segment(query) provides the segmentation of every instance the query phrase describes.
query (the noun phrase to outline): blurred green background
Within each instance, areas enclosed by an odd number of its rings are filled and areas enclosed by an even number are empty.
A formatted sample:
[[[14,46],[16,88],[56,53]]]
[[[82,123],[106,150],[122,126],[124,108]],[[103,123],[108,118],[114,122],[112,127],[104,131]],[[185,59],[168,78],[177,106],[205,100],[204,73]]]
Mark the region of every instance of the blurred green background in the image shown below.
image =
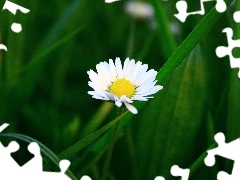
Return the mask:
[[[101,0],[61,0],[48,1],[26,0],[13,2],[31,10],[28,14],[22,14],[19,10],[15,16],[6,10],[0,12],[0,43],[7,45],[8,51],[0,50],[0,124],[7,122],[11,125],[4,131],[24,134],[40,141],[52,150],[55,154],[59,154],[72,145],[100,128],[115,118],[117,109],[113,104],[93,99],[86,93],[89,91],[87,71],[91,69],[95,71],[97,63],[120,57],[123,63],[126,57],[149,64],[149,68],[158,71],[172,54],[205,16],[196,15],[187,17],[186,23],[182,23],[172,15],[177,13],[175,5],[177,1],[173,0],[164,1],[158,0],[145,1],[155,12],[155,16],[148,18],[141,18],[126,11],[127,4],[131,1],[125,0],[109,4]],[[109,179],[153,179],[157,176],[163,176],[167,179],[179,179],[170,175],[170,169],[172,165],[176,164],[183,168],[189,168],[194,162],[214,141],[213,136],[218,132],[224,132],[227,140],[230,141],[240,136],[240,102],[240,82],[237,76],[238,69],[231,69],[228,57],[219,59],[215,53],[215,48],[221,45],[227,46],[226,35],[221,31],[226,27],[232,27],[234,31],[234,39],[240,38],[240,26],[233,21],[232,13],[240,8],[240,3],[236,1],[221,17],[183,62],[166,81],[163,85],[164,89],[160,92],[141,109],[121,131],[115,146],[110,167]],[[79,179],[84,173],[95,179],[101,179],[102,169],[106,147],[96,150],[92,150],[100,138],[70,157],[71,163],[70,171]],[[217,172],[221,170],[231,173],[233,162],[219,157],[215,166],[210,168],[202,164],[189,179],[216,179]],[[23,164],[30,158],[26,149],[27,144],[18,140],[23,148],[15,155],[19,163]],[[23,28],[22,32],[18,34],[11,31],[10,27],[13,22],[21,23]],[[188,1],[188,11],[196,11],[200,9],[199,1]],[[206,2],[205,9],[208,13],[216,2]],[[233,51],[235,58],[240,56],[236,47]],[[0,8],[6,2],[0,1]],[[2,141],[7,138],[1,137]],[[47,165],[43,167],[48,169]]]

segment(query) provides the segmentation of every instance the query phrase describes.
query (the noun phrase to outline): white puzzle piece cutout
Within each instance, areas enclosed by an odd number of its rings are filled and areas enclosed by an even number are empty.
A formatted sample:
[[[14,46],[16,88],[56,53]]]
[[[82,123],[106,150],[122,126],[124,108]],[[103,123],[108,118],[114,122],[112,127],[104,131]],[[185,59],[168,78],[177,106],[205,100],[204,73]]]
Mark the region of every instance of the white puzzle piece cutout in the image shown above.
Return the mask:
[[[178,166],[179,165],[174,165],[171,167],[171,171],[170,171],[172,175],[173,176],[177,177],[181,177],[181,180],[188,180],[190,172],[190,170],[188,169],[183,169]],[[161,176],[157,176],[154,180],[165,180],[165,178]]]
[[[220,171],[217,176],[217,179],[220,180],[239,180],[240,178],[240,138],[239,138],[228,143],[225,143],[225,138],[224,134],[220,132],[221,133],[217,133],[214,138],[218,145],[218,147],[207,151],[208,154],[204,160],[205,164],[208,166],[213,166],[215,163],[215,156],[217,155],[233,161],[234,161],[233,169],[232,170],[232,174],[229,174],[223,171]]]
[[[21,13],[24,13],[25,14],[30,12],[30,10],[19,5],[11,2],[11,1],[6,0],[5,4],[4,5],[2,10],[7,10],[11,12],[12,14],[16,15],[18,9]],[[11,26],[12,31],[16,33],[20,33],[22,30],[22,25],[18,23],[16,23],[14,22]]]
[[[71,163],[67,160],[62,160],[59,162],[60,172],[47,172],[43,171],[43,163],[41,154],[41,150],[39,146],[36,142],[31,142],[28,146],[28,151],[35,156],[22,166],[21,166],[12,158],[11,154],[18,151],[20,147],[18,143],[14,141],[13,141],[9,143],[7,147],[4,147],[0,141],[0,179],[14,180],[18,179],[31,180],[56,180],[54,179],[61,180],[72,180],[65,173],[69,167]],[[1,132],[10,124],[3,124],[0,128],[0,132]],[[92,179],[88,176],[84,176],[80,179],[83,180],[90,180]]]
[[[199,11],[191,12],[187,12],[188,6],[186,1],[185,0],[181,0],[176,3],[176,9],[178,10],[178,14],[174,14],[174,16],[182,22],[185,22],[187,17],[190,15],[197,15],[195,14],[204,15],[205,13],[204,2],[215,1],[216,1],[216,5],[215,7],[218,12],[221,13],[225,11],[226,11],[227,7],[224,1],[225,0],[200,0],[200,9]]]
[[[235,58],[232,53],[232,50],[236,47],[240,47],[240,40],[234,40],[232,39],[233,35],[233,31],[230,27],[223,29],[222,33],[223,32],[226,33],[228,43],[228,47],[220,46],[219,45],[216,49],[216,55],[220,58],[221,58],[228,55],[229,57],[230,63],[230,67],[233,68],[240,68],[240,58]],[[240,71],[239,69],[238,76],[240,79]]]

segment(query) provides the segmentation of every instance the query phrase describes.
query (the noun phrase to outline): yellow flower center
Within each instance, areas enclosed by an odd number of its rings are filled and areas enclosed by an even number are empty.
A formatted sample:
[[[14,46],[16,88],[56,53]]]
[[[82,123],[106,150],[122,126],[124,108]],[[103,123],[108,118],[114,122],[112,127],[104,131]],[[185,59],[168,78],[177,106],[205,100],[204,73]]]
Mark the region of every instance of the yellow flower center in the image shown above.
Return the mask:
[[[124,79],[119,79],[113,82],[111,86],[109,87],[109,91],[113,94],[117,96],[119,99],[122,95],[126,95],[127,97],[131,97],[135,92],[135,87],[130,81],[123,78]]]

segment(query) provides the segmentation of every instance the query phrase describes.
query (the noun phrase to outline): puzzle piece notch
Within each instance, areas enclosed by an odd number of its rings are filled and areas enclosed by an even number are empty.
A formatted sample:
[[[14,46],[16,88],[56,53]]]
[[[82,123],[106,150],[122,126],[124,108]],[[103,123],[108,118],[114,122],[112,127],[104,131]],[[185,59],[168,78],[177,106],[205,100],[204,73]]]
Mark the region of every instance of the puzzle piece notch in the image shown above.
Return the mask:
[[[4,162],[7,164],[0,163],[0,168],[1,172],[11,173],[9,172],[16,170],[20,167],[16,161],[11,157],[11,153],[13,153],[19,150],[19,144],[15,141],[13,141],[9,143],[7,147],[4,147],[0,141],[0,162]],[[11,169],[8,168],[11,167]]]
[[[234,20],[236,23],[240,23],[240,11],[236,11],[233,15]]]
[[[173,165],[171,168],[170,173],[171,171],[172,176],[178,177],[179,176],[180,176],[182,180],[188,180],[190,172],[190,170],[188,169],[183,169],[181,168],[177,165]],[[165,180],[165,178],[161,176],[157,176],[154,180]]]
[[[185,21],[187,17],[188,15],[189,17],[189,13],[187,13],[187,6],[188,8],[186,1],[178,1],[176,4],[176,9],[178,10],[178,14],[174,14],[174,16],[180,20],[181,22],[185,22]]]
[[[39,173],[43,171],[43,167],[42,160],[41,151],[39,145],[35,142],[31,142],[28,146],[28,151],[35,156],[21,167],[21,171],[25,171],[23,172],[28,173],[29,171],[29,169],[31,169],[31,173],[36,174],[34,173]],[[33,167],[35,168],[32,168]]]
[[[225,12],[227,8],[226,3],[225,4],[224,0],[217,0],[216,6],[215,7],[218,12],[221,13]]]
[[[182,178],[182,180],[188,180],[190,172],[190,170],[188,169],[183,169],[176,165],[173,165],[171,169],[171,174],[176,177],[177,176],[181,176]]]
[[[204,161],[206,165],[211,167],[212,166],[215,164],[215,159],[214,154],[215,152],[211,150],[208,151],[208,155],[204,160]],[[218,144],[219,147],[220,145],[223,146],[225,145],[225,137],[223,133],[219,133],[215,135],[214,138],[215,140]]]
[[[225,137],[223,133],[217,133],[214,138],[218,145],[218,147],[207,151],[208,155],[205,157],[204,161],[207,166],[213,166],[215,163],[215,156],[217,155],[234,161],[233,169],[232,170],[232,174],[229,175],[229,174],[223,171],[220,171],[217,176],[217,179],[220,180],[227,180],[225,179],[232,180],[239,180],[240,178],[239,170],[240,168],[240,156],[239,152],[240,148],[240,139],[237,139],[232,141],[228,143],[225,142]]]
[[[218,147],[210,150],[208,150],[208,155],[205,159],[205,164],[211,166],[211,164],[215,164],[215,155],[219,155],[220,156],[234,161],[239,160],[240,160],[240,155],[238,151],[239,149],[240,151],[240,139],[237,139],[228,143],[225,143],[225,138],[224,134],[220,132],[221,133],[217,133],[214,138],[218,145]]]
[[[41,177],[41,179],[48,180],[56,179],[61,180],[72,180],[66,175],[65,174],[65,173],[69,167],[70,165],[70,161],[66,160],[62,160],[59,162],[60,172],[42,172],[39,174],[37,175]],[[33,176],[34,178],[36,175],[36,173],[34,173]]]
[[[70,166],[70,162],[67,160],[62,160],[59,162],[60,172],[43,172],[43,168],[41,152],[39,145],[35,142],[33,142],[28,145],[28,150],[32,155],[33,153],[34,157],[21,167],[20,174],[26,174],[29,176],[25,177],[29,179],[34,179],[36,176],[42,178],[40,179],[50,180],[54,178],[54,179],[63,180],[71,180],[69,177],[65,175],[65,173],[69,167]]]
[[[186,1],[185,0],[181,0],[176,3],[176,9],[178,10],[178,14],[174,14],[174,16],[180,20],[181,22],[185,22],[187,17],[190,15],[196,15],[194,14],[204,15],[205,13],[205,11],[203,3],[206,2],[211,1],[215,1],[215,0],[200,0],[200,5],[201,9],[199,11],[191,12],[187,12],[187,10],[188,6]],[[216,7],[215,5],[215,7],[218,12],[221,13],[225,12],[227,8],[226,3],[225,4],[224,0],[216,0]]]
[[[0,170],[5,173],[9,173],[13,170],[15,170],[19,168],[19,166],[17,162],[11,157],[11,153],[13,153],[19,150],[19,144],[15,141],[11,141],[8,145],[7,147],[4,147],[0,141],[0,162],[6,162],[7,164],[0,163]],[[5,123],[0,126],[0,133],[10,125],[7,123]],[[10,167],[11,167],[11,169],[7,168]]]
[[[79,180],[91,180],[91,178],[89,176],[85,175]]]
[[[18,143],[15,141],[11,141],[7,147],[6,148],[9,153],[9,154],[14,152],[18,151],[20,147]]]
[[[165,180],[165,178],[161,176],[158,176],[153,179],[155,180]]]
[[[233,48],[238,47],[240,47],[240,40],[234,40],[232,39],[233,35],[233,31],[232,28],[226,27],[228,28],[223,29],[222,33],[226,33],[228,43],[228,47],[220,46],[216,48],[216,55],[220,58],[221,58],[228,55],[230,60],[230,67],[233,68],[240,68],[240,58],[234,58],[232,52]],[[239,69],[238,77],[240,78],[240,71]]]

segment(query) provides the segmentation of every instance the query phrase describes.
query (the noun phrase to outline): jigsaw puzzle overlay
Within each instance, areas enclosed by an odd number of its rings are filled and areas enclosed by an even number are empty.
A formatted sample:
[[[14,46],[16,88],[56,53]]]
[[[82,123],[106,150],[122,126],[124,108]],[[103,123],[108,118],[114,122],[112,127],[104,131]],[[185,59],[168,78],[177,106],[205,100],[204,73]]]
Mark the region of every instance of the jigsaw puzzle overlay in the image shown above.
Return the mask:
[[[4,147],[0,141],[0,179],[14,180],[18,179],[31,180],[56,180],[54,179],[61,180],[72,180],[65,173],[68,168],[69,168],[70,164],[71,163],[67,160],[61,160],[59,164],[60,170],[62,171],[58,172],[44,172],[43,169],[43,165],[40,147],[39,146],[36,142],[33,142],[28,145],[28,150],[34,157],[21,167],[12,157],[11,154],[19,150],[19,144],[15,141],[13,141],[9,143],[7,147]],[[10,125],[5,123],[5,124],[1,125],[0,128],[0,133],[7,127]],[[91,178],[87,176],[83,176],[80,180],[91,180]]]
[[[17,4],[13,3],[10,1],[6,0],[2,9],[2,11],[5,10],[7,10],[13,14],[16,15],[18,9],[21,13],[24,13],[25,14],[30,12],[30,10],[23,7]],[[22,31],[22,27],[20,23],[13,22],[11,26],[11,30],[16,33],[20,33]],[[7,47],[3,44],[0,44],[0,51],[1,49],[7,51]]]
[[[233,169],[231,174],[229,174],[223,171],[220,171],[217,175],[217,180],[239,180],[240,178],[240,138],[239,138],[228,143],[225,142],[225,135],[220,132],[216,134],[214,138],[218,145],[218,147],[207,151],[207,155],[204,160],[204,163],[208,166],[213,166],[215,163],[215,156],[217,155],[230,160],[234,161]],[[176,165],[172,166],[171,171],[170,171],[173,176],[178,176],[182,178],[182,180],[188,180],[189,178],[190,170],[188,169],[183,169]],[[165,178],[161,176],[157,176],[154,180],[165,180]]]
[[[188,180],[190,172],[190,170],[188,169],[183,169],[176,165],[174,165],[171,167],[171,171],[170,171],[172,176],[179,177],[181,177],[181,180]],[[155,180],[165,180],[165,178],[161,176],[159,176],[154,179]]]
[[[240,58],[235,58],[232,53],[232,50],[236,47],[240,47],[240,40],[233,40],[232,38],[233,34],[233,30],[229,27],[227,27],[221,32],[226,33],[226,34],[228,42],[228,47],[220,46],[216,48],[216,55],[220,58],[227,56],[229,56],[230,63],[230,67],[233,68],[239,68],[239,71],[238,76],[240,79]],[[227,8],[225,3],[224,0],[200,0],[200,4],[201,8],[200,11],[192,12],[187,12],[187,10],[188,6],[186,1],[182,0],[181,0],[176,3],[176,9],[178,10],[178,14],[173,15],[181,21],[181,22],[185,22],[187,17],[190,15],[194,15],[198,14],[201,15],[205,14],[204,3],[205,2],[212,1],[216,1],[216,5],[215,7],[218,12],[221,13],[225,12]],[[236,11],[233,15],[233,18],[236,23],[239,23],[240,21],[240,11]]]
[[[5,148],[0,141],[0,179],[4,179],[13,180],[18,179],[31,180],[33,179],[38,180],[42,179],[47,180],[53,179],[64,180],[71,180],[65,173],[69,167],[71,163],[67,160],[61,160],[59,164],[60,172],[44,172],[43,168],[41,152],[39,145],[35,142],[30,143],[28,147],[29,153],[33,154],[34,157],[21,167],[11,156],[11,154],[17,152],[20,147],[16,141],[12,141]],[[228,143],[225,142],[225,137],[223,133],[217,133],[215,136],[215,140],[219,147],[209,150],[204,162],[208,166],[213,166],[215,163],[215,156],[217,155],[230,160],[234,161],[233,169],[231,175],[223,171],[220,171],[217,176],[217,180],[240,180],[240,174],[239,172],[240,168],[240,138]],[[229,56],[231,68],[240,68],[240,59],[233,56],[232,51],[235,47],[240,47],[240,40],[233,40],[233,31],[231,27],[227,27],[221,32],[225,33],[228,41],[228,47],[220,46],[216,48],[216,55],[220,58],[227,56]],[[200,4],[201,10],[194,12],[187,12],[187,4],[185,0],[181,0],[176,3],[176,8],[179,12],[174,16],[179,19],[181,22],[185,22],[188,16],[193,15],[201,15],[205,14],[204,3],[210,1],[216,1],[216,5],[215,7],[218,12],[221,13],[225,12],[227,8],[224,0],[200,0]],[[13,14],[16,15],[17,10],[25,14],[31,11],[28,9],[6,0],[6,1],[2,10],[7,10]],[[173,165],[170,171],[173,176],[182,178],[182,180],[189,180],[190,169],[181,169],[178,165]],[[11,27],[12,31],[16,33],[20,33],[22,31],[22,27],[20,23],[16,23],[14,22]],[[240,23],[240,11],[234,12],[233,18],[236,23]],[[10,125],[6,123],[0,126],[0,133]],[[0,49],[7,51],[7,47],[3,44],[0,44]],[[90,176],[83,176],[80,180],[91,180]],[[109,3],[116,2],[121,0],[105,0],[105,3]],[[161,176],[157,176],[154,180],[165,180],[165,178]],[[238,76],[240,79],[240,70]]]
[[[240,47],[240,40],[234,40],[232,39],[233,35],[233,31],[232,28],[228,27],[222,30],[223,33],[226,33],[228,43],[228,47],[220,46],[216,48],[216,55],[220,58],[221,58],[228,55],[229,57],[230,63],[230,67],[233,68],[240,68],[240,58],[235,58],[232,53],[232,50],[237,47]],[[238,16],[237,17],[235,12],[234,16],[235,15],[234,21],[239,22],[240,20],[239,16],[239,12],[237,12]],[[240,79],[240,71],[239,69],[238,76]]]
[[[0,179],[4,179],[13,180],[18,179],[31,180],[35,179],[36,180],[55,180],[53,179],[62,180],[71,180],[65,173],[69,166],[70,166],[70,162],[67,160],[61,160],[59,164],[59,166],[61,170],[60,172],[44,172],[43,169],[42,159],[41,152],[39,145],[35,142],[30,143],[28,147],[28,151],[35,156],[25,164],[23,166],[19,166],[19,164],[11,157],[11,153],[13,153],[19,150],[19,144],[15,141],[11,141],[7,147],[4,147],[0,141]],[[182,169],[178,166],[177,165],[173,165],[171,169],[171,174],[174,176],[178,177],[182,177],[182,180],[188,180],[189,175],[190,171],[189,169]],[[0,133],[6,128],[10,125],[6,123],[0,126]],[[90,180],[92,179],[88,176],[84,176],[80,179],[83,180]],[[157,180],[165,180],[165,178],[160,176],[159,176],[154,179]]]
[[[221,133],[217,133],[214,138],[218,145],[218,147],[210,150],[208,150],[208,154],[204,161],[207,166],[213,166],[215,163],[215,156],[217,155],[233,161],[234,161],[233,169],[232,170],[232,174],[230,175],[227,173],[223,171],[220,171],[217,176],[217,179],[220,180],[239,180],[240,178],[240,138],[239,138],[228,143],[225,143],[225,138],[224,134],[220,132]]]
[[[55,180],[53,179],[62,180],[71,180],[65,173],[69,167],[71,163],[67,160],[61,160],[59,164],[60,172],[44,172],[43,169],[42,159],[41,152],[39,145],[35,142],[29,143],[28,150],[34,157],[21,167],[11,156],[11,154],[19,150],[19,144],[15,141],[11,141],[5,148],[0,141],[0,179],[4,179],[13,180],[17,179],[32,180],[32,179],[39,180]],[[220,132],[216,134],[214,138],[218,145],[218,147],[207,151],[208,154],[204,160],[204,163],[208,166],[213,166],[215,163],[215,156],[217,155],[230,160],[234,161],[233,169],[231,175],[223,171],[220,171],[217,176],[217,180],[240,180],[240,174],[239,172],[240,168],[240,138],[228,143],[225,142],[225,138],[224,134]],[[184,180],[189,180],[190,169],[183,169],[176,165],[171,166],[171,174],[176,177],[180,177]],[[0,133],[10,125],[6,123],[0,126]],[[80,180],[91,180],[90,176],[83,176]],[[165,178],[161,176],[157,176],[154,180],[165,180]]]
[[[216,55],[220,58],[227,56],[229,56],[230,63],[230,67],[233,68],[239,68],[238,76],[240,79],[240,58],[235,58],[232,53],[232,50],[237,47],[240,47],[240,39],[235,40],[231,39],[233,38],[233,29],[229,27],[227,27],[221,32],[226,33],[228,43],[228,47],[220,46],[216,48]],[[240,21],[240,11],[237,11],[233,14],[233,18],[236,23],[239,23]]]
[[[203,15],[205,14],[204,3],[205,2],[212,1],[216,1],[216,7],[215,5],[216,10],[220,13],[225,12],[225,11],[227,8],[225,3],[224,0],[200,0],[200,5],[201,9],[199,11],[191,12],[187,12],[187,10],[188,6],[186,1],[182,0],[181,0],[176,3],[176,9],[178,10],[178,14],[173,15],[181,21],[181,22],[185,22],[187,17],[190,15],[197,15],[195,14]]]

